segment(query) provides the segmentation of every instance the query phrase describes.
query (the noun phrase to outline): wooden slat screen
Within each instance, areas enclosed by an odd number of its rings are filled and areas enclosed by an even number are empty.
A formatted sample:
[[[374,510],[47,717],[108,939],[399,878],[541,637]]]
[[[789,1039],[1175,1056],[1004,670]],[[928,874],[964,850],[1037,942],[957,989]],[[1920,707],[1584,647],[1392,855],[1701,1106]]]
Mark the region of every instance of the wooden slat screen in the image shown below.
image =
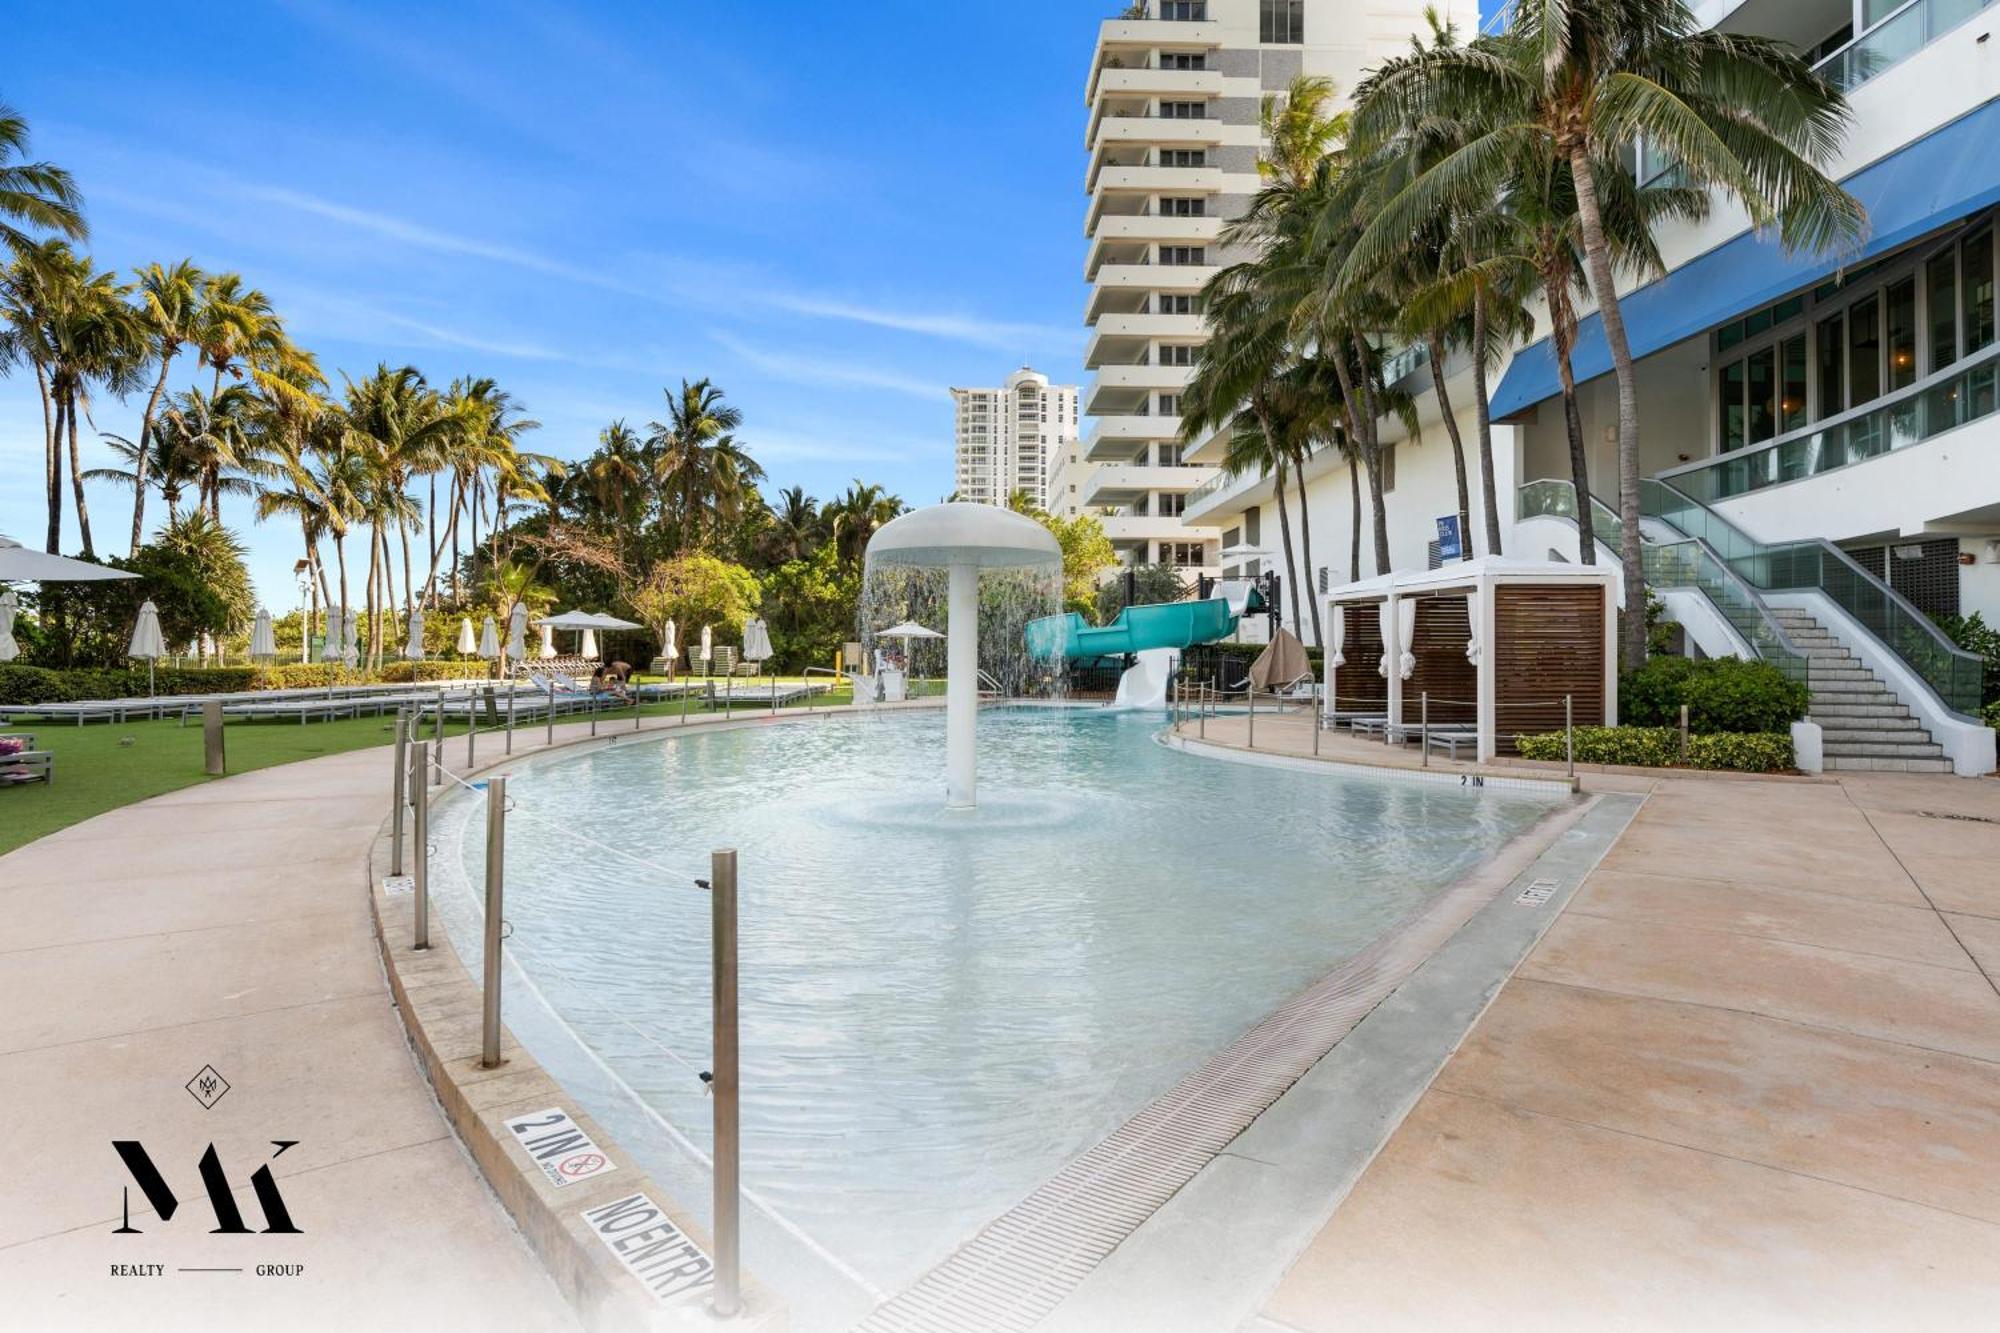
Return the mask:
[[[1336,696],[1335,709],[1344,712],[1378,710],[1386,712],[1388,683],[1376,670],[1383,649],[1379,625],[1379,604],[1346,605],[1343,650],[1347,665],[1338,670],[1334,685]]]
[[[1502,752],[1513,752],[1515,735],[1560,731],[1564,722],[1563,696],[1572,695],[1577,726],[1601,725],[1604,715],[1604,601],[1602,589],[1592,586],[1499,585],[1495,590],[1496,641],[1489,650],[1495,654],[1497,742]]]
[[[1476,722],[1477,668],[1466,658],[1465,650],[1470,631],[1466,599],[1460,594],[1421,598],[1404,606],[1405,613],[1414,605],[1416,615],[1413,654],[1417,661],[1412,676],[1402,684],[1404,722],[1416,722],[1420,719],[1423,693],[1431,695],[1428,716],[1431,724]]]

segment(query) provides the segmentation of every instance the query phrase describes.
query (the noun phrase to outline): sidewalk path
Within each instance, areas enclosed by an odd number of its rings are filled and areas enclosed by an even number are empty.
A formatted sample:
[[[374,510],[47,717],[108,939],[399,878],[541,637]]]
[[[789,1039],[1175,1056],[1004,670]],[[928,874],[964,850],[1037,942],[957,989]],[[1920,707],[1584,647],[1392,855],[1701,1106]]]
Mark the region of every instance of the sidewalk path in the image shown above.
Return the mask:
[[[367,852],[390,805],[391,751],[385,747],[259,771],[149,800],[85,821],[0,858],[0,1076],[12,1144],[0,1181],[0,1323],[20,1329],[574,1329],[572,1314],[450,1133],[413,1058],[385,983],[367,901]],[[250,1232],[267,1225],[250,1178],[267,1161],[299,1235],[222,1235],[196,1166],[211,1142]],[[113,1148],[113,1140],[139,1141],[180,1203],[171,1221],[161,1222]],[[210,1065],[229,1087],[207,1110],[185,1086]],[[115,1234],[128,1186],[133,1234]],[[298,1275],[259,1275],[259,1265],[304,1265]]]
[[[2000,781],[1857,774],[1827,783],[1661,779],[1626,835],[1590,877],[1247,1328],[1260,1333],[1459,1328],[1605,1329],[1958,1329],[1990,1326],[2000,1301]]]

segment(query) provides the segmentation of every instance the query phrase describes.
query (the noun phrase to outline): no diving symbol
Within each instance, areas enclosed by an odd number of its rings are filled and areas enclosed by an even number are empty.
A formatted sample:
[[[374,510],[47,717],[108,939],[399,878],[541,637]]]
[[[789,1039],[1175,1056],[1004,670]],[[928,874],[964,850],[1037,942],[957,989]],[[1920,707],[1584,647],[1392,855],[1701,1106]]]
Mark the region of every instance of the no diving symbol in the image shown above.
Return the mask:
[[[573,1179],[581,1179],[604,1169],[607,1160],[602,1155],[590,1152],[576,1154],[564,1159],[557,1164],[557,1170],[566,1177]]]

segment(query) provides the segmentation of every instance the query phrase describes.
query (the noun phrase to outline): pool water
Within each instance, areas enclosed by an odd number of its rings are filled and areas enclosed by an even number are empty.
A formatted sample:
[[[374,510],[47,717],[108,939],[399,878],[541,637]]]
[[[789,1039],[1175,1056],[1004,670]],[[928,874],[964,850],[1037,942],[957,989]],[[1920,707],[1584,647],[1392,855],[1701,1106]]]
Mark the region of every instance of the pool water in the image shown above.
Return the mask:
[[[691,1069],[706,1066],[710,1017],[708,899],[690,884],[718,845],[739,848],[743,1177],[764,1206],[877,1290],[899,1289],[1242,1032],[1492,854],[1549,810],[1553,798],[1280,770],[1182,754],[1156,742],[1160,716],[1079,709],[990,709],[980,717],[980,809],[942,810],[943,714],[899,713],[690,734],[527,763],[511,777],[506,909],[512,954],[559,1016],[655,1111],[705,1153],[711,1112]],[[468,895],[483,881],[483,825],[471,817],[450,834]]]

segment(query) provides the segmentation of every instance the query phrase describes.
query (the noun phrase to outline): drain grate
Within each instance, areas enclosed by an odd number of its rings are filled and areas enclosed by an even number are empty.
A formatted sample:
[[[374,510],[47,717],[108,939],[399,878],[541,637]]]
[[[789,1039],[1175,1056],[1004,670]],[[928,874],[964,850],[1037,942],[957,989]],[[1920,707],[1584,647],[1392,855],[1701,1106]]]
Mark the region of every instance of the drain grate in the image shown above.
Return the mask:
[[[1119,1245],[1264,1112],[1496,892],[1492,885],[1456,885],[1262,1021],[986,1227],[962,1247],[855,1327],[855,1333],[1021,1333],[1045,1317]]]
[[[1918,812],[1922,817],[1963,822],[1970,822],[2000,825],[2000,819],[1982,816],[1950,812],[1924,810]]]

